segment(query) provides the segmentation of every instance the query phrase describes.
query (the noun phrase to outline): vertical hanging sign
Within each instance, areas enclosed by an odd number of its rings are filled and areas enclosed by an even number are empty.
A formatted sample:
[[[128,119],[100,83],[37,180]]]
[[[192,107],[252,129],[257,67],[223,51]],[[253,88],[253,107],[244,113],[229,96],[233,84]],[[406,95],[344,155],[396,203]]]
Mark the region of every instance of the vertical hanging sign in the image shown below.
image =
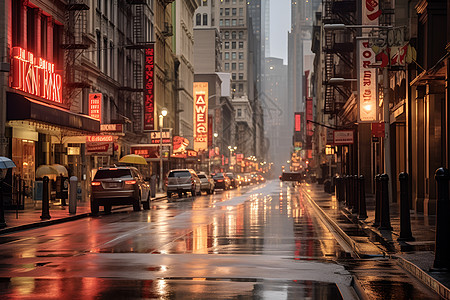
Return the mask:
[[[369,44],[368,40],[358,40],[358,88],[358,123],[372,123],[378,121],[377,88],[377,69],[371,66],[376,62],[375,54]],[[380,23],[378,19],[381,14],[381,12],[378,1],[370,0],[362,0],[362,25],[371,25],[376,26]],[[362,29],[362,37],[367,36],[370,29]]]
[[[208,148],[208,82],[194,82],[193,90],[194,98],[194,151],[205,150]]]
[[[154,44],[152,43],[145,50],[144,75],[144,122],[143,126],[144,131],[149,131],[155,129],[155,118],[154,114],[155,110],[154,95]]]
[[[89,116],[100,121],[101,124],[102,108],[102,94],[100,93],[90,93],[89,96]]]

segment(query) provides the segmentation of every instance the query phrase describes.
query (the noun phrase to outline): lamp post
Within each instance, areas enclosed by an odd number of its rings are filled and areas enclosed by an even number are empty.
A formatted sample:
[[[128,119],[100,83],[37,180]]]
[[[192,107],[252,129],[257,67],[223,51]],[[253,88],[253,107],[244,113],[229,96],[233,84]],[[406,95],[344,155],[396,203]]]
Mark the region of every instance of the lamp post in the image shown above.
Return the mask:
[[[231,166],[231,160],[232,154],[235,150],[236,152],[237,146],[231,147],[233,146],[228,146],[229,152],[230,150],[229,161],[229,166]],[[230,170],[230,167],[229,168]]]
[[[162,154],[163,154],[162,148],[162,144],[163,126],[164,118],[168,113],[168,112],[167,108],[163,107],[159,116],[159,120],[160,136],[160,191],[163,191],[163,158]]]
[[[389,199],[393,199],[392,196],[392,187],[391,165],[391,153],[390,149],[391,145],[390,136],[390,110],[389,105],[390,101],[389,94],[389,84],[388,71],[387,66],[383,68],[383,104],[384,126],[385,130],[384,145],[384,166],[385,172],[391,179],[388,183],[389,187]],[[323,26],[324,30],[334,30],[357,29],[377,29],[382,30],[388,32],[394,30],[401,27],[386,26],[370,25],[357,25],[335,24],[324,24]],[[372,39],[368,36],[364,36],[362,37],[357,37],[357,39]],[[390,35],[386,34],[385,39]]]
[[[218,135],[218,133],[216,132],[214,132],[213,135],[212,147],[213,153],[213,159],[215,156],[215,140],[217,139]],[[209,161],[208,168],[209,168],[208,172],[210,175],[211,171],[211,152],[210,150],[209,157]]]

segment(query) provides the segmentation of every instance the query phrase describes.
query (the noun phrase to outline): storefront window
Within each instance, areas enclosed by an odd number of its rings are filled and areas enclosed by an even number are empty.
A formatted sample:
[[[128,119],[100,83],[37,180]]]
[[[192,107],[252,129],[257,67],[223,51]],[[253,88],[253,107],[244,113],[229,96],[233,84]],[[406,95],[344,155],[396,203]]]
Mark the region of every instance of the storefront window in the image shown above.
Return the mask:
[[[14,174],[19,175],[24,179],[27,186],[31,186],[32,181],[34,181],[35,177],[35,142],[30,140],[26,140],[17,138],[12,138],[12,151],[13,155],[12,158],[17,167],[13,169]]]

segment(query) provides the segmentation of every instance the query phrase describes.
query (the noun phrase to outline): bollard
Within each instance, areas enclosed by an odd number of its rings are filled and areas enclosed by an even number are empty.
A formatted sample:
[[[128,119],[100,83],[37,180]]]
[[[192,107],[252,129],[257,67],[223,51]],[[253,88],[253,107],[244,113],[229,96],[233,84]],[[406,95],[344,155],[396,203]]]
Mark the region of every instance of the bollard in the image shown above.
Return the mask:
[[[344,185],[344,205],[347,206],[348,206],[349,200],[349,194],[348,190],[349,190],[348,184],[349,186],[348,175],[345,175],[344,178],[343,187]]]
[[[435,175],[437,190],[436,224],[435,245],[435,256],[433,268],[438,269],[450,269],[450,255],[447,254],[450,252],[450,224],[448,221],[448,213],[450,208],[449,193],[449,181],[450,177],[449,170],[442,168],[436,169]]]
[[[381,186],[381,213],[380,226],[377,228],[380,230],[392,230],[392,228],[390,222],[390,208],[388,186],[389,178],[387,174],[383,174],[380,176]]]
[[[374,227],[378,227],[380,225],[381,207],[381,187],[380,174],[377,174],[375,177],[375,186],[376,190],[375,197],[375,217],[373,225]]]
[[[51,219],[51,217],[49,211],[49,180],[48,176],[44,176],[43,179],[43,188],[42,207],[42,213],[40,217],[42,220]]]
[[[339,192],[339,196],[340,202],[344,202],[345,200],[345,192],[344,179],[341,175],[339,178],[339,187],[340,185]]]
[[[415,241],[414,237],[412,235],[411,228],[410,213],[408,193],[408,174],[404,172],[399,174],[400,188],[400,235],[397,241]]]
[[[340,202],[341,200],[341,191],[340,193],[341,187],[341,179],[338,174],[335,178],[335,196],[337,201]]]
[[[367,214],[366,204],[365,191],[365,179],[363,175],[362,174],[359,178],[359,187],[360,185],[359,194],[359,212],[358,219],[364,220],[365,219],[368,217]]]
[[[77,206],[77,189],[78,179],[76,176],[72,176],[71,178],[70,176],[69,193],[69,213],[72,214],[76,214]]]
[[[354,185],[353,188],[353,202],[352,213],[354,214],[358,214],[359,210],[359,206],[358,208],[359,202],[359,182],[358,175],[354,175],[353,178]]]
[[[347,176],[348,180],[348,185],[347,194],[348,194],[347,201],[348,199],[347,205],[346,205],[348,209],[351,209],[353,204],[353,176],[351,175],[349,175]]]

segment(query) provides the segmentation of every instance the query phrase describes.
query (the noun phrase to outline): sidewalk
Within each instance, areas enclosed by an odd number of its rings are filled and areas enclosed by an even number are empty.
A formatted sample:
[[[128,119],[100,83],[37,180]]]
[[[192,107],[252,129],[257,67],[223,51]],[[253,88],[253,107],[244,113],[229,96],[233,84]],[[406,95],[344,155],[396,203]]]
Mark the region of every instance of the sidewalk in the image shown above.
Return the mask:
[[[393,230],[379,230],[373,226],[375,211],[375,200],[373,196],[367,195],[366,200],[368,219],[360,220],[345,207],[343,203],[337,203],[335,196],[324,192],[323,185],[315,184],[303,184],[301,188],[304,194],[309,198],[331,223],[335,229],[353,248],[360,256],[386,255],[396,259],[398,264],[429,287],[435,291],[443,298],[450,299],[450,273],[430,271],[434,262],[435,216],[426,216],[418,214],[411,210],[411,232],[416,241],[408,242],[402,242],[396,241],[400,234],[400,226],[399,203],[393,203],[390,208],[391,225]],[[366,239],[370,240],[372,245],[379,245],[379,251],[367,245]],[[361,231],[365,232],[367,236],[363,238]]]
[[[91,211],[90,208],[90,201],[77,201],[77,208],[75,214],[69,214],[69,205],[61,206],[59,202],[50,202],[50,212],[51,220],[41,220],[40,216],[42,216],[41,201],[34,201],[28,198],[25,201],[25,210],[5,210],[5,221],[7,226],[0,230],[0,234],[2,234],[33,228],[47,226],[78,219],[90,216]],[[157,193],[155,198],[152,198],[152,201],[165,198],[165,193]],[[120,206],[115,208],[113,206],[113,211],[119,209],[121,210],[125,208]],[[127,210],[132,206],[126,206]],[[67,199],[66,202],[68,204]]]

